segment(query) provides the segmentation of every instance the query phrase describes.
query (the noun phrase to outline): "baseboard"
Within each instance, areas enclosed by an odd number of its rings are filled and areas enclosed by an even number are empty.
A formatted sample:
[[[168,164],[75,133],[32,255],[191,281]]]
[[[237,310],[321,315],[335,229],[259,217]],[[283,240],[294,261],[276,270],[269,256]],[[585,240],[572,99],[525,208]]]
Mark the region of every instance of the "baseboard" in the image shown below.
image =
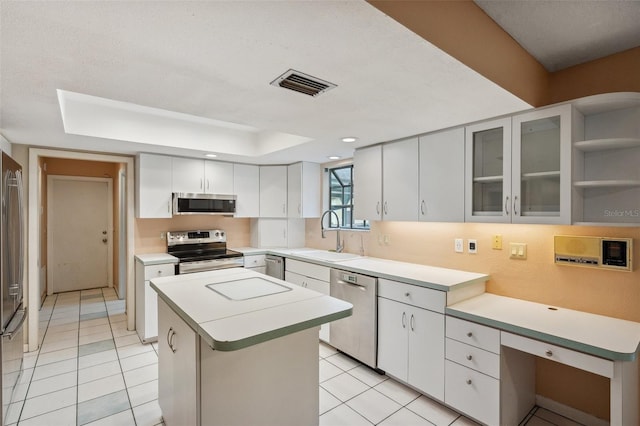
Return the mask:
[[[536,405],[580,423],[587,426],[610,426],[609,421],[598,418],[592,415],[540,395],[536,395]]]

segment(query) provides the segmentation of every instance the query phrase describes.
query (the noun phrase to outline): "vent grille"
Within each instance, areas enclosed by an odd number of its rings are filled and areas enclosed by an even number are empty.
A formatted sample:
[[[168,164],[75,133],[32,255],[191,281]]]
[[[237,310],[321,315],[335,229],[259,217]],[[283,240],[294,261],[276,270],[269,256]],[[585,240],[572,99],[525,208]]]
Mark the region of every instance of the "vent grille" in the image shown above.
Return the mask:
[[[286,72],[274,80],[271,85],[277,86],[315,97],[327,91],[337,87],[337,85],[311,76],[295,70],[290,69]]]

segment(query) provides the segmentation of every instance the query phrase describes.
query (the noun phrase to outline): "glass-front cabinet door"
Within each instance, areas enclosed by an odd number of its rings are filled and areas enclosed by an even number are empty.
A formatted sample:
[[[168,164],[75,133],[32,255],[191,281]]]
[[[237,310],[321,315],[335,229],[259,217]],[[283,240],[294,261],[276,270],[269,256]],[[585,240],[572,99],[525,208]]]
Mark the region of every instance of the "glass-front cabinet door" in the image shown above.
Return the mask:
[[[465,220],[472,222],[511,222],[511,118],[504,118],[467,126],[465,130],[465,161],[466,173],[465,196]]]
[[[512,118],[513,141],[512,160],[512,223],[542,223],[569,224],[571,220],[570,209],[571,175],[571,105],[560,106],[518,115]]]

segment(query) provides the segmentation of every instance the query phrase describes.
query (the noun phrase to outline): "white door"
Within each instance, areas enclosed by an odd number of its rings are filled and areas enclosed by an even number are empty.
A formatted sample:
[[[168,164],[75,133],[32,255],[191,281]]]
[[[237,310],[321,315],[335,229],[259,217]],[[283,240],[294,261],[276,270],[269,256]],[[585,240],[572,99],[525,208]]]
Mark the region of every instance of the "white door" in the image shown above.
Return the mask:
[[[58,176],[48,176],[48,294],[109,286],[111,282],[111,273],[112,188],[111,179]]]

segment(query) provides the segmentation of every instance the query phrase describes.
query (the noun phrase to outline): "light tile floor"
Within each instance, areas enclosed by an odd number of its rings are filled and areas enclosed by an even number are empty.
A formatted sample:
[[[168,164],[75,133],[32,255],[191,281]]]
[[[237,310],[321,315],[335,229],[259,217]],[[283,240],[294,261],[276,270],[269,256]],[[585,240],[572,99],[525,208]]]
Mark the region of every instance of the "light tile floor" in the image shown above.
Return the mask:
[[[162,424],[161,412],[157,402],[158,370],[157,344],[143,345],[134,331],[127,331],[124,301],[118,300],[113,289],[95,289],[54,295],[47,298],[40,312],[40,327],[41,345],[39,351],[25,354],[25,368],[8,411],[7,425],[41,426],[124,425],[150,426]],[[476,423],[386,376],[380,375],[329,346],[321,343],[319,349],[320,401],[320,426],[348,426],[371,425],[398,426],[470,426]],[[574,422],[545,410],[538,409],[528,421],[526,426],[577,426]]]

